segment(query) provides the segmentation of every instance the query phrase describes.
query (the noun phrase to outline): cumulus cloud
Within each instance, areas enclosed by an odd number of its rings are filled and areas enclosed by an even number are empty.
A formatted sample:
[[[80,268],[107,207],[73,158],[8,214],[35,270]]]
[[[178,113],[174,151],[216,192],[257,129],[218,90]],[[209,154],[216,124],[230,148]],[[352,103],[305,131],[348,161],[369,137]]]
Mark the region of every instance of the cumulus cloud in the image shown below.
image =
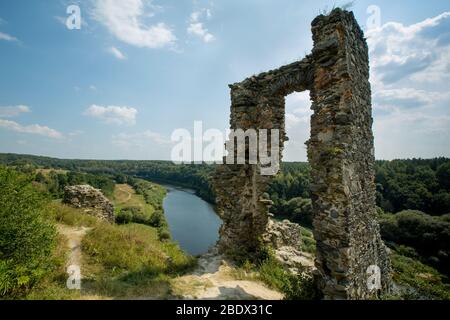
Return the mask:
[[[294,114],[290,113],[286,113],[285,118],[286,128],[289,129],[293,128],[294,127],[298,124],[303,122],[307,122],[308,120],[303,117],[300,117]]]
[[[286,108],[287,112],[286,115],[286,128],[290,129],[296,126],[301,123],[305,124],[309,123],[312,112],[310,108],[311,102],[309,96],[309,91],[303,91],[305,92],[294,93],[286,97]]]
[[[109,49],[108,47],[108,52],[114,56],[116,58],[120,60],[125,60],[126,58],[126,57],[120,50],[115,47],[110,47]]]
[[[122,133],[113,136],[113,144],[120,147],[140,147],[144,148],[149,145],[155,143],[159,145],[167,145],[171,143],[170,139],[166,138],[162,135],[158,133],[154,132],[150,130],[145,131],[136,133]]]
[[[437,16],[409,25],[405,25],[398,22],[389,22],[378,28],[367,31],[366,35],[368,39],[371,67],[371,80],[373,92],[374,126],[377,157],[386,159],[423,156],[421,157],[448,156],[448,141],[442,138],[450,133],[450,111],[447,107],[450,103],[450,94],[448,90],[448,82],[450,78],[450,12],[445,12]]]
[[[411,109],[442,106],[450,102],[450,92],[443,92],[426,90],[407,87],[402,87],[398,88],[380,88],[373,93],[374,103],[377,109],[388,111],[398,110],[402,109],[406,110]]]
[[[381,81],[386,84],[394,83],[404,78],[422,81],[437,81],[449,78],[450,50],[450,12],[445,12],[437,16],[408,26],[395,22],[389,22],[378,28],[369,29],[366,34],[369,46],[371,58],[371,67],[377,77],[375,80]]]
[[[135,108],[124,106],[101,106],[93,104],[83,113],[86,115],[95,118],[100,119],[110,124],[116,124],[120,125],[125,124],[131,125],[135,124],[136,120],[136,116],[138,112]]]
[[[370,53],[371,69],[371,80],[373,87],[373,95],[375,111],[381,111],[387,113],[401,109],[424,108],[438,108],[448,104],[450,100],[450,95],[447,90],[440,85],[450,80],[450,12],[445,12],[435,17],[426,19],[417,23],[406,26],[397,22],[389,22],[378,28],[368,30],[367,35]]]
[[[160,22],[155,24],[149,25],[146,18],[153,16],[151,2],[147,2],[142,0],[94,0],[93,17],[107,28],[111,34],[121,41],[134,46],[144,48],[160,48],[174,44],[177,39],[170,28],[164,23]]]
[[[31,110],[28,106],[24,105],[18,105],[16,106],[1,106],[0,109],[0,117],[3,118],[8,118],[17,116],[23,113],[27,113],[31,112]]]
[[[189,20],[189,24],[187,30],[188,34],[196,36],[202,39],[206,43],[213,41],[215,39],[214,35],[209,32],[204,26],[204,22],[202,22],[202,18],[206,17],[207,19],[211,19],[211,11],[208,9],[201,9],[192,13]]]
[[[0,32],[0,40],[11,41],[18,41],[18,39],[6,33]]]
[[[26,125],[22,125],[14,121],[0,119],[0,127],[14,132],[32,134],[44,136],[55,139],[61,139],[64,137],[63,134],[57,131],[46,126],[42,126],[38,124]]]
[[[77,130],[73,131],[68,134],[70,137],[74,137],[79,136],[85,133],[83,130]]]

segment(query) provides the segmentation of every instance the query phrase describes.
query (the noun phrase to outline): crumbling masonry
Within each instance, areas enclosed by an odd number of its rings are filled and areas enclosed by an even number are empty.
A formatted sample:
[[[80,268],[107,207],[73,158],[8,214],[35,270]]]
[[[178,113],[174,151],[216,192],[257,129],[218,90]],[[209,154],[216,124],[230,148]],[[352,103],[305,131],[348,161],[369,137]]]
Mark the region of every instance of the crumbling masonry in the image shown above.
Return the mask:
[[[314,214],[314,234],[317,244],[316,266],[318,285],[326,299],[372,299],[376,294],[389,292],[391,288],[390,263],[387,250],[380,237],[376,216],[374,170],[374,151],[372,127],[371,95],[369,77],[368,48],[362,32],[351,12],[335,9],[329,15],[317,17],[312,23],[314,46],[312,53],[302,60],[247,79],[242,82],[231,85],[231,129],[280,129],[280,160],[284,142],[288,140],[285,134],[285,96],[293,92],[309,90],[312,102],[311,136],[308,142],[308,157],[312,170],[311,194]],[[265,191],[272,178],[261,174],[261,164],[225,164],[218,167],[213,183],[217,198],[217,207],[223,221],[218,248],[227,255],[247,257],[255,253],[263,246],[268,224],[271,202]],[[369,276],[367,272],[369,266],[377,266],[381,272],[381,290],[372,290],[367,284]]]

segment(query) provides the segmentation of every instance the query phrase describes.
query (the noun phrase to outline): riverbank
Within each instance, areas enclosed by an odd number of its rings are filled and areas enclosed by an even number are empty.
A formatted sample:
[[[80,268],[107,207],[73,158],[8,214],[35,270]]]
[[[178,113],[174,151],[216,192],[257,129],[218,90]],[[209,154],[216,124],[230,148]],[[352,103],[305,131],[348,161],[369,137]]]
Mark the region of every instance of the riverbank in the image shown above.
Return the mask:
[[[214,210],[213,206],[196,195],[193,190],[167,184],[163,185],[168,191],[163,203],[163,207],[165,215],[169,228],[173,240],[179,243],[180,247],[189,254],[196,255],[206,253],[210,247],[214,246],[219,237],[219,230],[221,221]]]

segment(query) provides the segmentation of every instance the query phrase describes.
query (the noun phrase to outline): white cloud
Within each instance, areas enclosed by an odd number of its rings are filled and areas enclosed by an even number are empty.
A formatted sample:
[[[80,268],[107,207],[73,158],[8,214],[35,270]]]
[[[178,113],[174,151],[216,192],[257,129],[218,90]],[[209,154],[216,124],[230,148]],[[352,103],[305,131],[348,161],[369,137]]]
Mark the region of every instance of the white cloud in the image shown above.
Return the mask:
[[[438,16],[407,26],[397,22],[389,22],[378,28],[368,30],[366,34],[369,46],[371,58],[371,65],[376,82],[380,81],[386,84],[394,83],[402,79],[407,79],[425,82],[435,81],[449,79],[450,69],[450,12],[444,12]]]
[[[18,41],[18,39],[6,33],[0,32],[0,40],[11,41]]]
[[[411,25],[405,25],[398,22],[389,22],[376,29],[369,30],[366,34],[369,46],[371,69],[371,80],[373,92],[374,127],[377,157],[386,159],[412,157],[425,157],[448,156],[448,141],[444,137],[450,133],[450,95],[447,84],[450,80],[450,12],[445,12],[439,15]]]
[[[444,92],[425,90],[407,87],[401,87],[397,88],[378,88],[373,94],[374,104],[376,108],[380,108],[384,110],[408,109],[428,107],[435,107],[441,105],[441,103],[446,103],[450,102],[450,92]]]
[[[23,113],[27,113],[31,112],[31,110],[28,106],[24,105],[18,105],[16,106],[4,106],[0,107],[0,117],[3,118],[8,118],[17,116]]]
[[[140,0],[94,0],[93,17],[107,28],[111,34],[121,41],[134,46],[145,48],[160,48],[174,44],[177,39],[170,28],[165,24],[161,22],[153,25],[148,25],[145,20],[146,17],[152,16],[152,12],[149,10],[151,2]]]
[[[160,134],[147,129],[146,131],[142,132],[134,133],[128,134],[130,133],[123,133],[113,136],[113,144],[117,146],[127,148],[132,147],[136,147],[143,148],[147,147],[151,144],[155,143],[159,145],[167,145],[171,144],[170,139],[166,138]]]
[[[309,121],[309,117],[300,117],[294,114],[290,113],[286,113],[285,117],[286,127],[288,129],[290,129],[296,126],[297,124],[302,123],[306,123]]]
[[[46,126],[43,126],[36,124],[24,126],[14,121],[0,119],[0,127],[4,128],[8,130],[20,133],[34,134],[56,139],[60,139],[64,137],[61,133],[56,130],[50,128]]]
[[[309,95],[309,91],[305,91],[303,92],[296,92],[287,96],[286,99],[286,128],[290,129],[301,123],[309,123],[312,112],[310,108],[311,104]]]
[[[80,130],[77,130],[70,132],[68,135],[72,137],[80,136],[80,135],[84,134],[84,131]]]
[[[209,19],[211,18],[211,11],[208,9],[200,9],[202,10],[195,11],[191,14],[188,27],[187,30],[188,34],[193,35],[199,37],[206,43],[213,41],[215,38],[206,28],[205,30],[204,24],[205,23],[201,22],[201,18],[204,16]]]
[[[108,52],[118,59],[121,60],[125,60],[126,58],[126,57],[118,48],[114,47],[110,47],[108,50]]]
[[[123,124],[133,125],[136,121],[136,116],[138,112],[135,108],[124,106],[100,106],[94,104],[87,109],[84,114],[91,117],[100,119],[106,122],[106,123],[122,125]]]
[[[97,91],[97,87],[93,85],[91,85],[90,84],[89,89],[93,91]]]

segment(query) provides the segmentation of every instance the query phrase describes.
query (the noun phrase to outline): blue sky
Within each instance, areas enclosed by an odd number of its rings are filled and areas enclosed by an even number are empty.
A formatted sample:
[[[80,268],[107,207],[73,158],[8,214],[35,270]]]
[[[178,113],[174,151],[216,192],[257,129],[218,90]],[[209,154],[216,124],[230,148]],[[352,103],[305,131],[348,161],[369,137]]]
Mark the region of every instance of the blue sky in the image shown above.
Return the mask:
[[[310,22],[320,12],[347,1],[249,0],[181,1],[109,0],[73,1],[69,0],[0,0],[0,151],[43,155],[67,158],[126,159],[169,159],[172,146],[170,137],[175,128],[185,128],[193,132],[194,121],[201,120],[205,129],[216,128],[223,131],[228,127],[230,102],[228,84],[238,82],[251,75],[300,59],[312,49]],[[446,0],[408,1],[372,1],[356,0],[352,8],[369,41],[371,61],[376,157],[380,159],[419,157],[450,156],[450,2]],[[290,95],[287,99],[287,127],[291,141],[285,152],[285,159],[304,161],[306,157],[304,142],[308,139],[310,110],[307,93]],[[67,6],[79,4],[83,21],[80,30],[70,30],[65,26]],[[367,26],[367,8],[374,4],[380,8],[380,26]]]

